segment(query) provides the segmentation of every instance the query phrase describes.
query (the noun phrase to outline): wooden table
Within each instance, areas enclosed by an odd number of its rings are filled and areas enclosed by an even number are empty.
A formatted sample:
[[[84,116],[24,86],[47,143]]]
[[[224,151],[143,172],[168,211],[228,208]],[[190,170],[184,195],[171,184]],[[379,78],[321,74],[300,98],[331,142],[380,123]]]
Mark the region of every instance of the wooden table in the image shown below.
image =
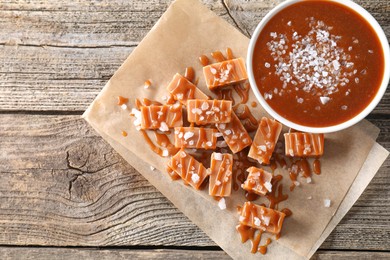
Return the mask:
[[[0,259],[78,259],[85,258],[114,259],[119,258],[190,259],[194,258],[229,259],[227,255],[118,155],[80,116],[111,76],[147,33],[169,5],[169,0],[136,1],[114,0],[75,1],[1,0],[0,5],[0,56],[2,61],[0,67]],[[347,258],[390,258],[390,160],[388,159],[362,196],[321,247],[315,257],[320,259]],[[246,1],[216,1],[206,0],[207,6],[249,36],[260,19],[279,1],[270,0]],[[390,89],[378,106],[367,119],[382,130],[377,142],[390,150]],[[390,37],[390,0],[360,0],[356,1],[370,11]]]

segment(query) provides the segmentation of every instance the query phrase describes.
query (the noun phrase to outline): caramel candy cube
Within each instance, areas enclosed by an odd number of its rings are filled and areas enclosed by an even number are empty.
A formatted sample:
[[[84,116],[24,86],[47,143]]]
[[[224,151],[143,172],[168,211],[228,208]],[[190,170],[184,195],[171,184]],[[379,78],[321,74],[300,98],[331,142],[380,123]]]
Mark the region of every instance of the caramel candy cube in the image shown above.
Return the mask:
[[[191,123],[195,123],[199,125],[202,125],[218,123],[227,123],[231,121],[232,107],[232,101],[220,100],[200,100],[197,99],[193,100],[187,100],[187,111],[188,121]]]
[[[315,156],[322,156],[324,151],[324,134],[318,134],[298,132],[288,133],[284,134],[285,142],[285,154],[288,156],[306,157]]]
[[[271,157],[275,147],[275,145],[279,137],[282,127],[280,123],[272,119],[267,118],[263,117],[260,122],[249,152],[248,157],[255,159],[262,164],[269,164]]]
[[[236,153],[242,150],[246,147],[252,144],[252,140],[248,133],[235,113],[232,110],[231,121],[228,123],[217,123],[216,126],[219,131],[222,135],[225,141],[233,153]]]
[[[167,165],[180,176],[183,180],[194,188],[199,189],[201,185],[208,175],[207,169],[203,165],[203,164],[199,162],[194,158],[182,149],[176,154],[172,157],[170,163]]]
[[[215,134],[218,130],[210,128],[192,127],[176,127],[174,132],[175,146],[177,148],[185,148],[208,149],[215,149],[216,147],[217,138]]]
[[[245,62],[243,58],[237,58],[216,63],[203,67],[203,72],[205,79],[207,85],[210,90],[220,87],[226,86],[228,85],[241,83],[248,79],[248,78],[245,66]]]
[[[168,86],[167,89],[174,97],[175,99],[179,101],[184,105],[186,105],[187,100],[190,99],[209,99],[207,95],[205,94],[191,82],[186,78],[180,74],[176,73],[171,81]]]
[[[257,205],[253,203],[249,202],[245,202],[243,207],[241,210],[239,220],[240,224],[265,231],[274,234],[279,234],[282,228],[283,222],[285,217],[284,213],[276,210]]]
[[[242,186],[241,186],[244,190],[255,193],[259,195],[266,195],[267,192],[271,192],[272,190],[272,186],[271,182],[272,178],[272,174],[263,170],[263,169],[258,168],[254,167],[251,167],[246,170],[250,173],[249,174],[246,180]]]
[[[141,129],[158,129],[161,131],[169,131],[169,128],[177,127],[183,125],[182,111],[182,107],[179,103],[174,105],[165,105],[159,106],[155,105],[147,106],[141,106]]]
[[[224,197],[231,195],[232,183],[233,173],[232,175],[233,160],[233,156],[230,154],[213,153],[211,156],[211,160],[210,169],[211,170],[209,184],[209,195],[213,196]]]

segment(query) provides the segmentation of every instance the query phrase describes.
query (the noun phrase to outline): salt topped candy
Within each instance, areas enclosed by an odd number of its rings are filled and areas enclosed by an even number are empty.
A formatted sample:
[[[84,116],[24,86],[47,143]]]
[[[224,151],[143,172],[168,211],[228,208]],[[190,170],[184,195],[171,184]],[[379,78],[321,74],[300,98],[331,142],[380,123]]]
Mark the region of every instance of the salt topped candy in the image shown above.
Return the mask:
[[[155,130],[158,129],[161,131],[167,131],[171,128],[183,125],[182,113],[182,109],[181,105],[164,105],[160,106],[155,105],[151,106],[142,106],[140,116],[141,114],[141,128],[146,130],[147,129]]]
[[[223,154],[214,152],[211,156],[210,168],[209,191],[209,195],[213,196],[222,197],[230,196],[231,194],[233,174],[233,156],[230,154]]]
[[[216,149],[217,139],[215,135],[218,130],[210,128],[192,127],[177,127],[175,129],[174,138],[175,142],[174,143],[176,148],[186,148],[209,149]]]
[[[192,99],[187,101],[187,118],[190,123],[195,123],[198,125],[202,125],[218,123],[228,123],[231,121],[232,107],[232,101],[220,100],[204,100]]]
[[[251,167],[247,169],[249,173],[247,178],[241,187],[245,190],[260,195],[266,195],[267,193],[272,191],[272,186],[271,182],[272,178],[272,173],[267,172],[260,168],[252,167]]]
[[[183,105],[186,105],[187,100],[190,99],[209,99],[207,95],[205,94],[191,82],[186,78],[180,74],[176,73],[173,78],[171,82],[168,84],[167,89],[169,93],[173,95],[175,99],[180,101]]]

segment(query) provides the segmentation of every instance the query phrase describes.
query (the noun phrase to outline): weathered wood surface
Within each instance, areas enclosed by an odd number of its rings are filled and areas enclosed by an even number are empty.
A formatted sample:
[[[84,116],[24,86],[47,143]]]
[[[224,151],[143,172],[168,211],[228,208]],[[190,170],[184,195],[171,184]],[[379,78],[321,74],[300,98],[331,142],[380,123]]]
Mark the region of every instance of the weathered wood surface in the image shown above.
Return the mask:
[[[79,117],[119,66],[138,44],[166,9],[172,0],[132,1],[123,0],[65,1],[51,1],[31,0],[27,1],[3,0],[0,4],[0,137],[0,245],[84,246],[127,246],[129,250],[112,249],[106,250],[17,247],[0,247],[0,259],[79,259],[84,258],[119,259],[142,259],[146,258],[163,259],[227,259],[226,253],[218,251],[164,250],[134,250],[134,246],[166,246],[191,247],[216,246],[202,231],[193,224],[126,162]],[[365,259],[370,258],[389,259],[390,243],[390,160],[388,159],[358,201],[321,247],[324,250],[350,250],[346,251],[319,251],[314,259]],[[223,0],[219,1],[201,0],[211,9],[249,36],[265,13],[282,0]],[[382,130],[378,141],[390,150],[390,89],[388,89],[383,100],[370,116],[370,120]],[[390,39],[390,4],[388,0],[360,0],[356,1],[372,13]],[[360,252],[372,249],[376,252]]]
[[[163,260],[167,259],[174,260],[190,260],[194,259],[223,260],[231,259],[227,254],[222,251],[200,250],[181,250],[161,249],[147,250],[113,249],[109,250],[101,249],[77,248],[50,248],[40,247],[36,248],[22,247],[0,247],[0,257],[4,260],[11,260],[16,259],[33,260],[37,259],[44,260],[58,260],[81,259],[117,260],[138,259],[148,259]],[[353,260],[368,259],[373,259],[384,260],[390,258],[390,252],[359,252],[323,251],[319,250],[311,259],[314,260],[349,259]]]
[[[70,246],[119,246],[123,245],[172,246],[216,246],[211,240],[182,214],[124,160],[78,116],[70,115],[29,115],[1,114],[0,119],[0,171],[1,175],[0,188],[0,244]],[[389,238],[390,230],[390,217],[388,209],[390,205],[390,160],[387,160],[372,182],[359,200],[322,246],[325,249],[390,250]],[[390,150],[390,120],[379,120],[370,120],[383,129],[377,141]]]
[[[163,1],[127,1],[123,0],[107,1],[41,1],[37,0],[27,1],[8,0],[0,2],[0,59],[4,62],[0,63],[0,110],[7,111],[84,111],[105,83],[146,34],[166,9],[171,1],[167,0]],[[242,0],[216,1],[202,1],[219,15],[241,30],[244,34],[249,35],[264,15],[281,0],[266,0],[246,1]],[[358,0],[360,4],[371,12],[381,25],[389,39],[390,33],[390,5],[388,0]],[[373,114],[387,114],[390,110],[390,88],[379,106],[374,110]]]

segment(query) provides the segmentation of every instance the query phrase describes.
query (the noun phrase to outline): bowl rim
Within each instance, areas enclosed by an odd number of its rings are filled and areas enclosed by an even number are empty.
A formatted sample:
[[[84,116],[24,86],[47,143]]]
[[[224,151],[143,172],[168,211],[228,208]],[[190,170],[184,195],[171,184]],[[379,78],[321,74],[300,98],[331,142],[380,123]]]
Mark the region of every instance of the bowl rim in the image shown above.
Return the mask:
[[[272,17],[285,8],[296,3],[304,1],[302,0],[286,0],[276,6],[266,14],[257,26],[250,40],[246,59],[249,81],[251,88],[262,107],[274,118],[283,124],[299,131],[315,133],[329,133],[342,130],[354,125],[364,119],[378,104],[385,93],[389,82],[390,74],[390,52],[388,40],[382,28],[373,16],[361,6],[350,0],[330,0],[351,9],[361,15],[373,29],[377,35],[381,44],[384,56],[384,70],[381,84],[375,96],[367,106],[362,111],[352,118],[342,123],[324,127],[314,127],[297,124],[283,117],[270,107],[261,94],[257,86],[253,73],[253,68],[252,64],[254,47],[261,32],[264,27]]]

